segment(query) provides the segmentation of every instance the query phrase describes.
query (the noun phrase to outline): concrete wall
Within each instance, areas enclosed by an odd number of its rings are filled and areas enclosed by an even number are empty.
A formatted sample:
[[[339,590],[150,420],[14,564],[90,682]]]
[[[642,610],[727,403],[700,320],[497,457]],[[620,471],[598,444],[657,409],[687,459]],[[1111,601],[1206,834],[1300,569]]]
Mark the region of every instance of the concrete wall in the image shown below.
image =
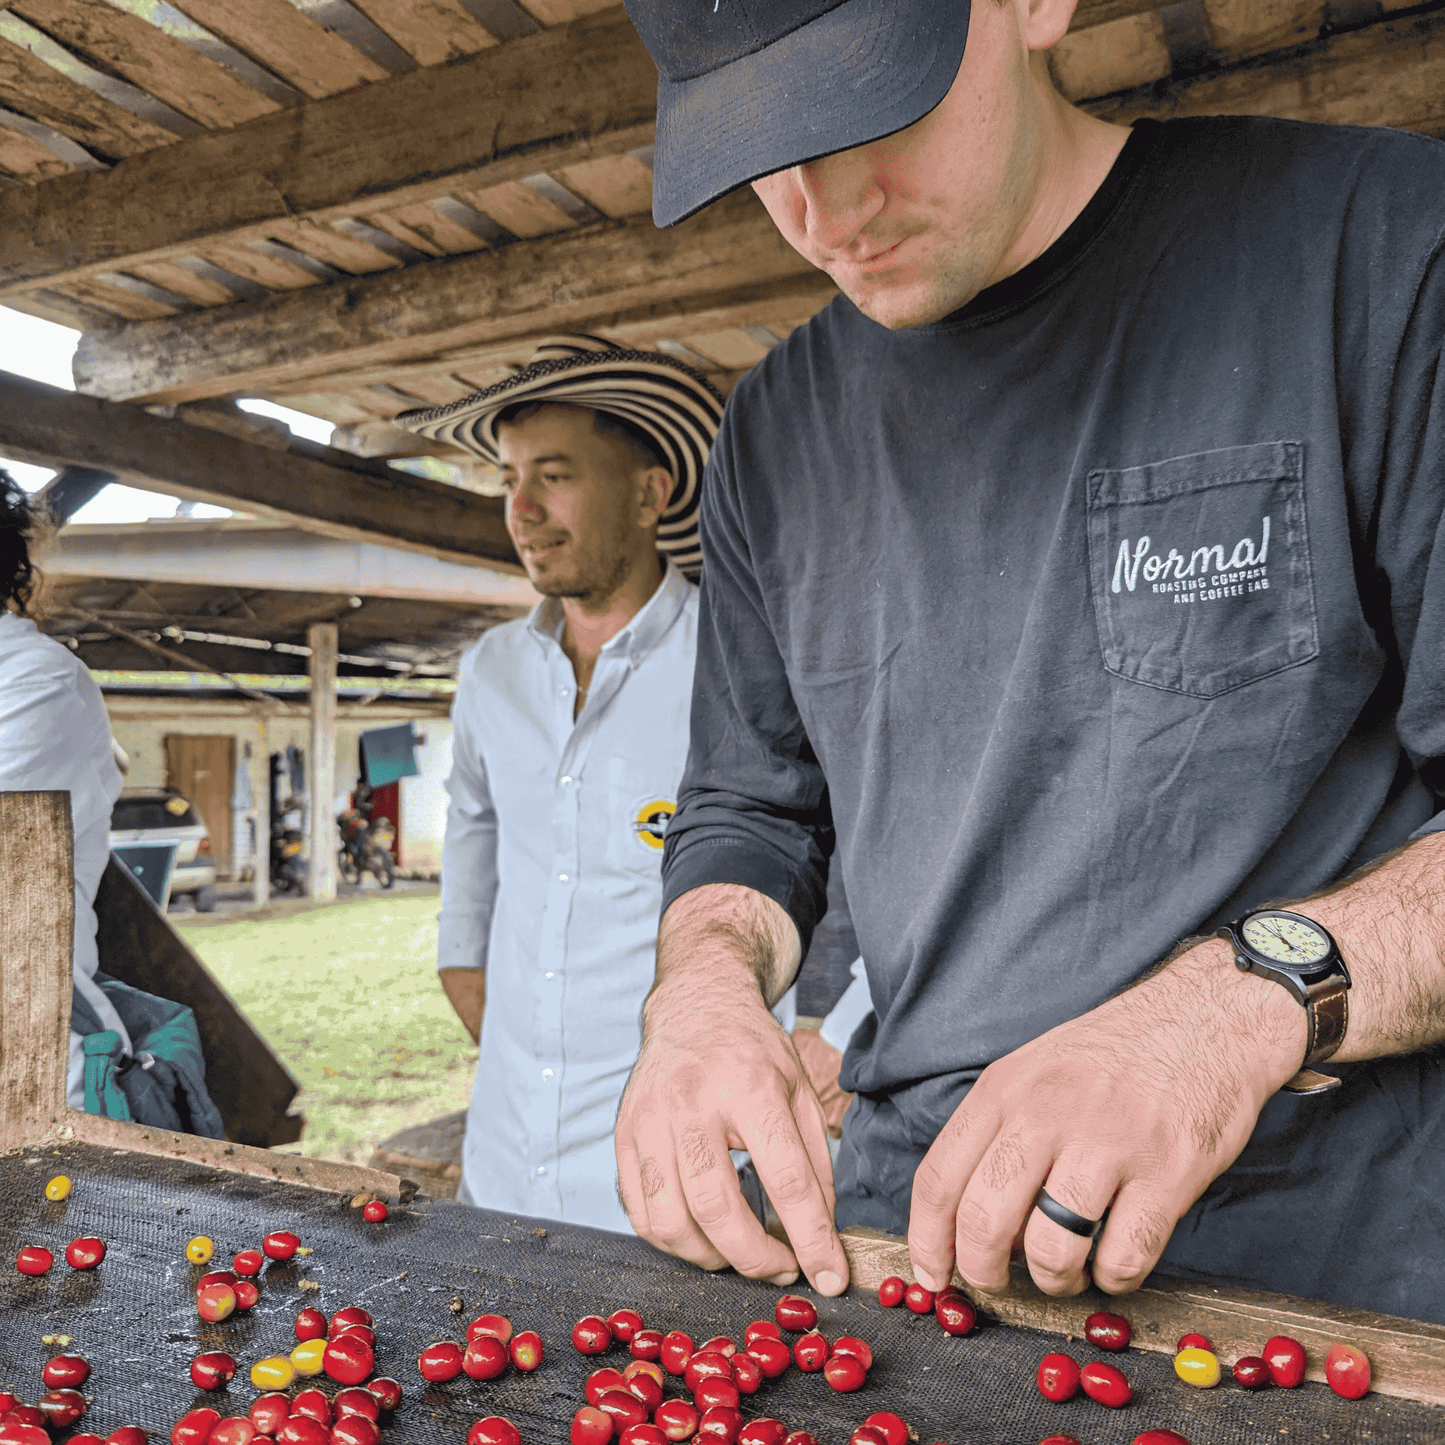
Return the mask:
[[[305,751],[309,738],[309,709],[303,704],[291,704],[285,714],[268,713],[258,704],[240,701],[107,694],[106,703],[114,735],[131,759],[125,786],[163,786],[166,781],[164,742],[165,734],[228,735],[236,739],[236,767],[247,769],[254,806],[255,835],[262,850],[266,847],[269,754],[294,744]],[[439,871],[445,826],[445,780],[451,765],[451,719],[434,705],[379,702],[362,707],[344,702],[339,706],[336,771],[338,793],[352,791],[359,772],[359,734],[368,729],[409,721],[427,741],[416,750],[420,775],[400,780],[402,867],[407,872],[434,873]],[[251,829],[246,814],[233,816],[233,856],[239,869],[246,866]]]

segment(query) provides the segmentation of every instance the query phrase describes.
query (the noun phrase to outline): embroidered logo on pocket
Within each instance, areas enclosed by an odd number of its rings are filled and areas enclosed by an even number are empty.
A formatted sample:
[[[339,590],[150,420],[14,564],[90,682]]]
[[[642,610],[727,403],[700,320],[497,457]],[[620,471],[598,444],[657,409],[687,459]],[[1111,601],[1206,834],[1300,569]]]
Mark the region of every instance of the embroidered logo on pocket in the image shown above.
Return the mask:
[[[1318,645],[1305,509],[1302,445],[1282,442],[1210,451],[1125,469],[1088,474],[1088,529],[1092,592],[1105,668],[1131,681],[1199,697],[1211,698],[1316,656]]]
[[[639,803],[634,811],[630,829],[641,845],[650,853],[659,854],[663,851],[666,828],[676,810],[676,802],[667,799],[651,798]]]

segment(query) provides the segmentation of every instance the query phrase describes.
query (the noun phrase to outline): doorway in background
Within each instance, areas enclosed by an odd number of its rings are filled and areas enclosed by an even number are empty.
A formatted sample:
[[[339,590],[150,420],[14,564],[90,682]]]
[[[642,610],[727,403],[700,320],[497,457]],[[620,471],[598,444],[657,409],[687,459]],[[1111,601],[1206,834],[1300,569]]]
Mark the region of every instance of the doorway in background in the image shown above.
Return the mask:
[[[186,797],[195,807],[207,824],[218,873],[229,877],[232,864],[232,802],[234,783],[236,739],[228,735],[166,734],[164,738],[167,786]]]

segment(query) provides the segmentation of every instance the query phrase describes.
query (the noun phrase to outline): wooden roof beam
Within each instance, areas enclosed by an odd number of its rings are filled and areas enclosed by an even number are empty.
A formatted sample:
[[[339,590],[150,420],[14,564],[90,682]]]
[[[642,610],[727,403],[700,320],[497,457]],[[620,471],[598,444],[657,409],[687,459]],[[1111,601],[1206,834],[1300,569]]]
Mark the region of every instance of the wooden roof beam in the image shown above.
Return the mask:
[[[208,241],[264,240],[275,226],[304,215],[314,222],[358,217],[442,196],[454,189],[477,190],[648,145],[654,128],[657,71],[620,7],[501,45],[449,66],[419,70],[250,122],[129,157],[106,173],[77,173],[0,194],[0,297],[187,255]]]
[[[680,318],[703,315],[698,331],[729,322],[718,318],[764,299],[772,306],[808,315],[833,294],[832,283],[787,246],[750,190],[727,198],[675,228],[659,231],[646,215],[513,244],[502,251],[433,260],[405,268],[199,313],[140,322],[83,337],[75,362],[77,382],[85,392],[117,399],[179,402],[234,393],[307,390],[316,379],[357,372],[383,383],[411,363],[425,362],[436,372],[439,356],[477,357],[490,351],[529,350],[528,338],[555,332],[651,326],[661,335],[682,328]]]
[[[295,438],[274,437],[263,443],[206,425],[152,415],[140,407],[105,401],[0,372],[0,455],[43,466],[101,467],[127,483],[251,512],[345,540],[387,544],[454,562],[479,563],[513,572],[521,571],[504,525],[501,501],[412,475]]]

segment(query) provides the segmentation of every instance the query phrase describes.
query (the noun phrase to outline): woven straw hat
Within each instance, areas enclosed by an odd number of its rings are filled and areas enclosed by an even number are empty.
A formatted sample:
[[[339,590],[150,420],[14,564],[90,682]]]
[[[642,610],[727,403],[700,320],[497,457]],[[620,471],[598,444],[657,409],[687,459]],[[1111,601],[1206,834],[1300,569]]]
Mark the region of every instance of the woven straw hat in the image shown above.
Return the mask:
[[[723,414],[723,398],[696,370],[662,353],[626,349],[603,338],[578,334],[549,338],[540,345],[529,364],[502,382],[446,406],[402,413],[395,421],[408,429],[474,453],[494,465],[500,461],[496,419],[503,410],[520,403],[567,403],[608,413],[636,425],[653,440],[677,483],[658,527],[658,547],[684,574],[695,578],[702,566],[697,519],[702,473]]]

